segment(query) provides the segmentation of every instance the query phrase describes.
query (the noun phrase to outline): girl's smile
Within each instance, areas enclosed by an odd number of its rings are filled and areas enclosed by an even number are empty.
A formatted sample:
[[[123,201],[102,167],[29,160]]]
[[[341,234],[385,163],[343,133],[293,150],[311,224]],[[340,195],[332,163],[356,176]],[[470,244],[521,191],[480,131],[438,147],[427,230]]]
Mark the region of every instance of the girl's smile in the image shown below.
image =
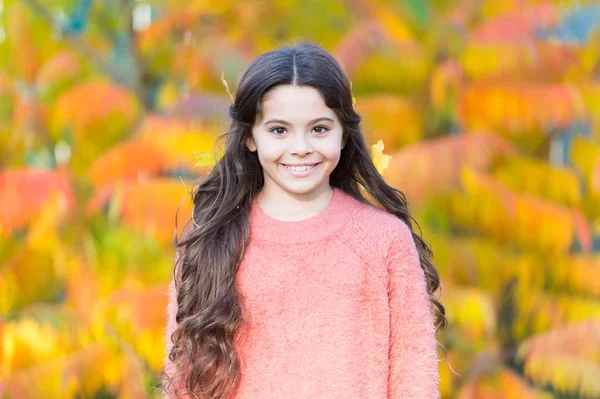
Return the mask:
[[[280,164],[284,169],[292,175],[296,177],[304,177],[309,175],[322,163],[316,163],[312,164]]]

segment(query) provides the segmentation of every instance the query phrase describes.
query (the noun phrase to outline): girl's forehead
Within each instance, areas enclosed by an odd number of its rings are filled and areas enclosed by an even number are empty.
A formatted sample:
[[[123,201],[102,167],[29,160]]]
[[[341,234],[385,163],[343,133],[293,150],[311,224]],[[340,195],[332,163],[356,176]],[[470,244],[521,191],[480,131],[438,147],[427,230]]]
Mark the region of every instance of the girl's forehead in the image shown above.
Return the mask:
[[[317,89],[307,86],[280,85],[272,89],[264,96],[262,105],[263,115],[270,115],[275,114],[282,119],[285,116],[294,116],[298,117],[304,115],[310,117],[315,113],[319,113],[331,116],[333,112],[326,104],[321,94]]]

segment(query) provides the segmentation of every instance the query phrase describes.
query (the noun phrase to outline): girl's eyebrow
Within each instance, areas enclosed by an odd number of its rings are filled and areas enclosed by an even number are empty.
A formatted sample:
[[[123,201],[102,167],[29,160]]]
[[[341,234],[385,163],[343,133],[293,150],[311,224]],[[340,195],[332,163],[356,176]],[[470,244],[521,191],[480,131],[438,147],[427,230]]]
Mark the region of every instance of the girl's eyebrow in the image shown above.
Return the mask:
[[[281,124],[289,126],[291,125],[290,123],[284,120],[278,119],[272,119],[265,122],[264,121],[264,125],[275,123]],[[307,125],[311,125],[320,121],[325,120],[335,123],[336,122],[332,119],[328,117],[318,117],[308,122]]]

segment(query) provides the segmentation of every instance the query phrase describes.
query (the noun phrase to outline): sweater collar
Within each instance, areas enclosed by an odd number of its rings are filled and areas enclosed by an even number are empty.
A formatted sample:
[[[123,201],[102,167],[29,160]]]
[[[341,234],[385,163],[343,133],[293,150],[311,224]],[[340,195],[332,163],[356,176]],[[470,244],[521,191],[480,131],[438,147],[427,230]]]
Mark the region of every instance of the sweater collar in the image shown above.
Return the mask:
[[[337,187],[333,187],[333,194],[326,208],[316,215],[306,219],[298,221],[284,221],[276,219],[266,214],[260,207],[256,197],[253,200],[250,213],[250,222],[251,236],[264,240],[281,243],[294,244],[303,243],[320,240],[330,235],[340,229],[350,218],[349,211],[351,211],[352,199],[350,196]]]

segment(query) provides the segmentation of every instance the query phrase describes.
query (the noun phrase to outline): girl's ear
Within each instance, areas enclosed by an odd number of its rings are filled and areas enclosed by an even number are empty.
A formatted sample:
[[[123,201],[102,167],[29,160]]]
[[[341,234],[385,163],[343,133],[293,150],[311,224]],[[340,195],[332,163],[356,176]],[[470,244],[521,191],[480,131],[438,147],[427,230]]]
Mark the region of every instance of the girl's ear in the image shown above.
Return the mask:
[[[247,138],[245,142],[246,146],[251,152],[255,152],[257,149],[256,145],[252,137],[251,136]]]

